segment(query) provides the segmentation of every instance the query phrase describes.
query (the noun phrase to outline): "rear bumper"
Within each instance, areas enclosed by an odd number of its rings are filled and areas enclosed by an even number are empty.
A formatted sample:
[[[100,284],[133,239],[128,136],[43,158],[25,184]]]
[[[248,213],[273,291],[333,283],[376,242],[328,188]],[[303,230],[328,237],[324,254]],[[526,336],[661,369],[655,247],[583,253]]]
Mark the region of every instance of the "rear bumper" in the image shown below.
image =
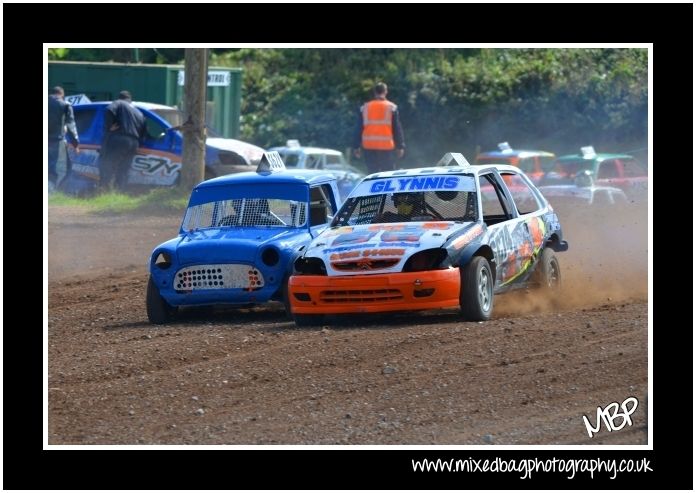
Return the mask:
[[[460,280],[459,267],[443,270],[375,275],[341,276],[337,277],[295,275],[289,279],[289,296],[293,314],[328,314],[369,313],[423,310],[459,306]]]

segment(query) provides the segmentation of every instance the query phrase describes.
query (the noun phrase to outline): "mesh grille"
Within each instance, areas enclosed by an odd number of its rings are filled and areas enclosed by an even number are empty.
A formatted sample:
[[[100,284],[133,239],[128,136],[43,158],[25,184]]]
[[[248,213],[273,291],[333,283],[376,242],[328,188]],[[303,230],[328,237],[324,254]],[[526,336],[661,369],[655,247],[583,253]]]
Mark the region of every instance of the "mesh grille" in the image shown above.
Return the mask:
[[[307,204],[303,202],[275,199],[244,198],[212,202],[198,205],[189,208],[184,219],[183,228],[187,231],[206,228],[227,227],[249,227],[253,226],[276,227],[297,227],[302,226],[306,223],[307,209]]]
[[[477,197],[475,192],[461,191],[434,191],[432,192],[409,192],[356,197],[342,209],[342,212],[334,226],[419,221],[477,221]],[[399,203],[407,205],[400,207]]]
[[[401,259],[383,259],[365,258],[351,261],[335,262],[332,263],[332,267],[337,270],[346,271],[373,270],[374,269],[386,269],[392,267],[398,263]]]
[[[325,303],[354,303],[373,302],[396,301],[404,299],[402,293],[397,289],[376,289],[372,290],[345,290],[323,291],[320,294],[320,300]]]
[[[244,264],[208,264],[192,266],[181,269],[176,273],[173,287],[177,291],[187,292],[196,290],[227,289],[243,288],[250,290],[260,289],[265,283],[262,273],[252,266]]]

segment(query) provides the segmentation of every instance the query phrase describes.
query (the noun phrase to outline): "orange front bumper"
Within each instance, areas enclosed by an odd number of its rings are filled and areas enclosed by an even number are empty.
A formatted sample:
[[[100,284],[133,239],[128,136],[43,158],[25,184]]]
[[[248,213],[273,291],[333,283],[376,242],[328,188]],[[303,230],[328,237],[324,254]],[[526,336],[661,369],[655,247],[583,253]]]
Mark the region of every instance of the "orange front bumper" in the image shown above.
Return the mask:
[[[302,314],[328,314],[367,313],[421,310],[459,306],[460,280],[459,268],[450,268],[444,270],[373,275],[339,276],[319,276],[293,275],[289,281],[289,297],[293,313]]]

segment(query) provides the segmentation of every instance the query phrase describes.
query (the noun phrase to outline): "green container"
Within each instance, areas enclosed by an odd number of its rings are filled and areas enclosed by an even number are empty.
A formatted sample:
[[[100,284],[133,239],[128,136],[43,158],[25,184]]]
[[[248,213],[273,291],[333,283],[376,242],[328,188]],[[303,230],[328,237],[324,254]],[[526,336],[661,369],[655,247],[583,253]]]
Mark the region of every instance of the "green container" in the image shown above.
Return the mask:
[[[48,62],[48,80],[49,88],[58,85],[63,87],[67,96],[74,94],[84,94],[92,101],[113,101],[121,90],[129,90],[135,101],[156,103],[183,108],[183,75],[184,67],[179,65],[131,64],[86,62],[52,62]],[[241,90],[242,68],[208,67],[207,109],[206,120],[209,126],[226,138],[238,138],[241,106]]]

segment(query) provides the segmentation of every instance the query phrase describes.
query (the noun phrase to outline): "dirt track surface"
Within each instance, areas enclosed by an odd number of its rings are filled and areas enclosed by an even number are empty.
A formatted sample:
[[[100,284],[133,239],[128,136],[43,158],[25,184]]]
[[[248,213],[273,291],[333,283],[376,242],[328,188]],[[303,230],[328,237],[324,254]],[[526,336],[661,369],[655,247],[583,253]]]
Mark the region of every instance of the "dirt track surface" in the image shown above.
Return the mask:
[[[180,217],[93,216],[76,209],[49,208],[48,384],[49,444],[646,444],[644,397],[647,393],[647,213],[635,210],[617,217],[582,213],[574,218],[560,218],[572,250],[558,255],[564,276],[564,298],[553,304],[530,295],[514,294],[496,297],[495,319],[485,323],[462,322],[455,310],[329,320],[326,326],[300,330],[284,317],[280,304],[245,310],[187,311],[178,323],[163,327],[149,326],[145,312],[146,265],[151,249],[176,233]],[[589,438],[581,416],[586,415],[595,423],[597,407],[624,400],[631,395],[640,399],[631,426]]]

